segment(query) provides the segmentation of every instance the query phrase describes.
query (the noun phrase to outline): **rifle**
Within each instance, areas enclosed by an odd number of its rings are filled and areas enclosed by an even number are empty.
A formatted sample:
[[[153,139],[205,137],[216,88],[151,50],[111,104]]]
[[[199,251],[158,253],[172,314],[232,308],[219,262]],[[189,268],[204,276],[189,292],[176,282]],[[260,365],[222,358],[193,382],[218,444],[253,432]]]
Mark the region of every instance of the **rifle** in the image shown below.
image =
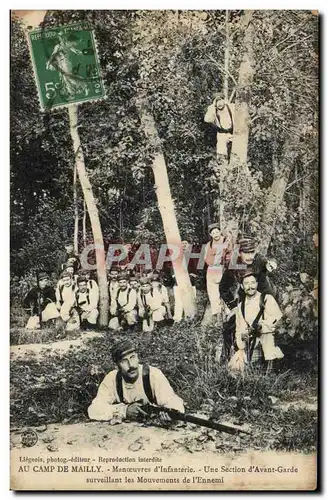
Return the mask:
[[[170,418],[174,421],[180,421],[193,424],[231,434],[235,435],[241,433],[251,435],[251,432],[245,430],[239,427],[222,424],[209,420],[201,418],[188,414],[181,413],[177,410],[156,405],[151,403],[148,403],[142,406],[142,408],[148,415],[157,414],[164,412],[168,414]]]
[[[39,319],[40,329],[42,328],[42,316],[41,299],[41,291],[39,283],[39,273],[40,272],[36,271],[37,289],[37,310]]]

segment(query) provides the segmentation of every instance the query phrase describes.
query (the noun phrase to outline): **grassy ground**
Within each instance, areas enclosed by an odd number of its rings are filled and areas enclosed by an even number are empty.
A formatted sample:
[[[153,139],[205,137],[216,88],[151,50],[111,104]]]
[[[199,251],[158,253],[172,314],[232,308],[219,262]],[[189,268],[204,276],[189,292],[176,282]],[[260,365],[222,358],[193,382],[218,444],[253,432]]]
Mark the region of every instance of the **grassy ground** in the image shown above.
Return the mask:
[[[138,347],[141,360],[162,369],[176,391],[184,400],[190,412],[197,411],[221,421],[247,425],[254,432],[247,445],[259,449],[273,449],[310,451],[316,449],[316,412],[306,407],[304,403],[313,402],[316,395],[316,379],[314,375],[298,374],[281,366],[277,373],[266,376],[254,369],[243,377],[233,378],[226,368],[215,362],[215,350],[219,333],[216,328],[202,330],[200,326],[180,324],[148,334],[136,333],[128,334]],[[110,347],[119,337],[111,333],[88,342],[87,349],[71,348],[65,355],[47,354],[40,360],[32,356],[27,359],[12,361],[11,374],[11,414],[12,426],[38,425],[54,422],[68,423],[87,420],[86,411],[103,377],[113,366],[110,355]],[[294,402],[294,407],[286,406],[286,402]]]

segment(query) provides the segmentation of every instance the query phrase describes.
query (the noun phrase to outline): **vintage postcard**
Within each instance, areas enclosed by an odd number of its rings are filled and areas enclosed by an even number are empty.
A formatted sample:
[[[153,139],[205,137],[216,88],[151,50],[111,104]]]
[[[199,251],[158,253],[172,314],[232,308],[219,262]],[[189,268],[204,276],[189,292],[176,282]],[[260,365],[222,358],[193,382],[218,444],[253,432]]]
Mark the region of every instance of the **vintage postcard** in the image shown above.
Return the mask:
[[[318,106],[319,72],[318,11],[303,10],[80,10],[28,11],[11,11],[11,252],[10,398],[11,490],[116,490],[235,491],[258,490],[312,491],[317,489],[318,331],[318,269],[319,157]]]

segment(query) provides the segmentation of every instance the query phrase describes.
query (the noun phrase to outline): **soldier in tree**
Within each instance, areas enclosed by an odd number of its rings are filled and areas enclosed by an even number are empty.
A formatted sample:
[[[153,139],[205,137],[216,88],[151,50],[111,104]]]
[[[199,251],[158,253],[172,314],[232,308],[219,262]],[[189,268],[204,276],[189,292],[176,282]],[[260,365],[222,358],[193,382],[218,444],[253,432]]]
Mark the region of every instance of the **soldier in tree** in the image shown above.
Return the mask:
[[[231,152],[234,126],[234,118],[235,106],[231,103],[223,98],[223,96],[220,92],[215,98],[212,104],[208,108],[204,118],[204,121],[215,126],[217,130],[217,156],[218,160],[227,161],[229,164]]]
[[[40,321],[41,318],[42,323],[46,323],[59,317],[59,313],[56,307],[56,300],[55,291],[53,287],[49,285],[49,276],[43,272],[39,276],[37,286],[32,288],[25,297],[23,301],[23,306],[30,316],[25,328],[28,329],[37,329],[41,328]]]

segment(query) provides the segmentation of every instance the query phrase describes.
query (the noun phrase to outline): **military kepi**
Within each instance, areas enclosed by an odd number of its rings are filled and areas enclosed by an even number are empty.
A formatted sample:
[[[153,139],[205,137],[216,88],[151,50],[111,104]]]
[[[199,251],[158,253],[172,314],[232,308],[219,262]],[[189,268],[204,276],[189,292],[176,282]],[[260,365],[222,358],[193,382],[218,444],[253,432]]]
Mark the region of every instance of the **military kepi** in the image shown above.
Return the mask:
[[[136,349],[134,345],[131,341],[127,339],[128,340],[123,340],[116,343],[114,345],[111,350],[112,358],[114,362],[118,362],[119,361],[126,355],[136,351]]]
[[[220,225],[217,221],[217,223],[213,223],[208,226],[208,231],[210,234],[212,230],[215,229],[219,229],[220,231]]]
[[[240,252],[249,253],[255,252],[257,246],[255,240],[251,238],[242,238],[238,240],[239,248],[239,250]]]

